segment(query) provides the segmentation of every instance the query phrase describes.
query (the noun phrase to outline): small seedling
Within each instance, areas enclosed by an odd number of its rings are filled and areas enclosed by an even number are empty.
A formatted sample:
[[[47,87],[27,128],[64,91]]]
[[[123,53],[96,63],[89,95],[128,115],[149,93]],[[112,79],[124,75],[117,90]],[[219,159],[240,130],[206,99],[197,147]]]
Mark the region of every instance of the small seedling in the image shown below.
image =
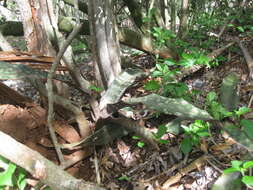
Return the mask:
[[[196,120],[196,121],[188,126],[182,126],[185,132],[184,133],[185,136],[180,146],[181,150],[184,154],[188,154],[192,149],[192,147],[198,145],[200,140],[200,138],[204,137],[209,136],[209,130],[208,132],[209,124],[210,123],[200,120]]]
[[[242,161],[235,160],[231,161],[231,167],[224,170],[223,172],[226,173],[240,172],[242,175],[242,179],[241,179],[244,184],[248,185],[253,186],[253,176],[246,175],[246,174],[250,168],[253,168],[253,161],[248,161],[244,162]]]

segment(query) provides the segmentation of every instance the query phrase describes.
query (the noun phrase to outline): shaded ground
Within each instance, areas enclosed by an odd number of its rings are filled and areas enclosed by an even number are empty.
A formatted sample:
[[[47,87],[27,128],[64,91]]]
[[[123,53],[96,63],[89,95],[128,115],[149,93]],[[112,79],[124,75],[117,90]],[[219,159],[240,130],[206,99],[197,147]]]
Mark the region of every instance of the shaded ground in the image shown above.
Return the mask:
[[[209,189],[224,168],[228,167],[231,160],[235,159],[239,159],[244,150],[234,143],[223,137],[219,133],[215,125],[211,129],[212,137],[202,141],[200,147],[194,149],[187,158],[179,151],[179,145],[182,139],[181,135],[177,136],[169,134],[165,137],[171,142],[167,145],[160,145],[160,152],[150,151],[149,147],[140,148],[137,146],[138,140],[132,139],[132,135],[127,136],[109,145],[102,147],[96,147],[97,157],[99,161],[101,180],[104,185],[111,189],[132,189],[137,190],[146,189],[150,190],[155,189],[161,189],[161,184],[168,183],[173,183],[174,185],[165,189],[189,189],[200,190]],[[51,143],[47,127],[45,126],[46,114],[44,110],[39,110],[38,115],[33,114],[34,105],[19,105],[5,97],[0,96],[1,100],[0,113],[0,130],[5,132],[24,144],[37,151],[49,159],[57,163],[57,157]],[[207,93],[211,91],[218,91],[222,80],[226,75],[232,72],[236,73],[240,77],[241,82],[238,88],[241,98],[239,103],[243,106],[247,106],[252,95],[253,83],[247,79],[248,70],[242,54],[239,52],[236,54],[232,54],[229,60],[214,68],[208,69],[203,69],[184,79],[190,88],[195,88],[196,83],[202,84],[198,88],[202,93],[196,98],[196,103],[199,107],[203,107],[204,99]],[[74,153],[70,151],[65,153],[66,158],[70,159],[74,159],[80,155],[87,154],[87,158],[67,170],[75,176],[90,181],[96,181],[96,175],[93,164],[94,155],[84,149]],[[55,128],[61,143],[80,141],[80,137],[73,127],[67,123],[62,121],[57,121]],[[143,125],[153,130],[156,125],[172,116],[165,116],[160,117],[157,122],[155,119],[147,119],[140,113],[136,113],[138,118],[142,120]],[[152,58],[144,55],[132,58],[142,67],[148,69],[153,66]],[[253,44],[248,43],[248,48],[253,56]],[[143,93],[143,87],[135,89],[135,93]],[[204,153],[209,153],[207,158]]]

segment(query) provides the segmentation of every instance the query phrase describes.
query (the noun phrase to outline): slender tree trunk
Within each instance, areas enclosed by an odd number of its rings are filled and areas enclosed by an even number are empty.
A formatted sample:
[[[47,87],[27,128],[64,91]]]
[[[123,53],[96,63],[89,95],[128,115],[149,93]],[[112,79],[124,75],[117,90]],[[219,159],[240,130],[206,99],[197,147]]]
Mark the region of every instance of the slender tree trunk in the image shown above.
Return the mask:
[[[176,15],[177,17],[176,12],[176,1],[175,0],[171,0],[170,2],[171,10],[171,31],[174,33],[176,33]]]
[[[182,0],[181,14],[180,18],[180,22],[179,33],[178,32],[179,36],[179,37],[183,38],[185,36],[187,29],[188,13],[188,8],[189,4],[188,0]]]
[[[102,84],[106,90],[115,78],[121,71],[119,44],[117,38],[116,40],[115,23],[114,16],[112,11],[113,9],[112,0],[89,0],[89,16],[91,25],[92,41],[94,60],[96,64],[96,75],[98,78],[100,86]]]

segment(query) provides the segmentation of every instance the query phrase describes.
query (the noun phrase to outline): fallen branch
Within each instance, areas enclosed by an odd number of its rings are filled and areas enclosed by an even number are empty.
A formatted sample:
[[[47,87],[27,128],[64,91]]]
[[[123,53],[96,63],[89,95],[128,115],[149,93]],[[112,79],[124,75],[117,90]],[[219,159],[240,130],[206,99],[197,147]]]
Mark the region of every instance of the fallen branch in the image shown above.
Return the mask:
[[[206,66],[206,65],[201,64],[203,65],[195,65],[189,68],[184,68],[182,69],[180,74],[177,76],[177,80],[179,81],[183,79],[185,77],[198,71]],[[229,43],[223,47],[220,48],[215,50],[206,56],[210,58],[210,61],[213,60],[224,51],[230,47],[230,46],[234,45],[235,42],[231,42]]]
[[[75,178],[66,172],[61,169],[61,168],[45,158],[37,152],[32,150],[24,145],[18,142],[9,136],[2,132],[0,132],[0,138],[1,142],[4,142],[4,146],[0,146],[0,155],[8,159],[12,162],[18,165],[28,171],[34,177],[41,180],[41,182],[47,184],[51,189],[58,190],[80,190],[84,189],[89,190],[104,190],[105,188],[100,187],[94,184],[83,181]]]

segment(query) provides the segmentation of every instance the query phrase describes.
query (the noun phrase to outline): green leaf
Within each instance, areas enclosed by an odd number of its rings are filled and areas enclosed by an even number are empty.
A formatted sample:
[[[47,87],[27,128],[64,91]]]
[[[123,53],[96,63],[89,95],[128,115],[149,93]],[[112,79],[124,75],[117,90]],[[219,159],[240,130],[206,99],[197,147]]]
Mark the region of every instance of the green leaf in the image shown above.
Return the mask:
[[[248,185],[253,186],[253,176],[243,176],[242,178],[242,182]]]
[[[241,32],[245,32],[244,28],[240,26],[238,26],[237,29],[238,30]]]
[[[1,156],[0,155],[0,160],[7,164],[10,163],[8,162],[10,161],[5,158]]]
[[[243,168],[248,169],[248,168],[252,168],[253,166],[253,161],[248,161],[243,164]]]
[[[158,77],[163,76],[163,73],[161,71],[157,71],[157,70],[153,72],[152,73],[152,77]]]
[[[163,70],[162,66],[160,65],[162,64],[156,64],[156,68],[160,71],[162,72]]]
[[[121,181],[124,181],[122,180],[126,181],[130,181],[130,178],[124,175],[118,178],[117,179]]]
[[[132,139],[137,140],[139,140],[141,138],[137,136],[132,136]]]
[[[242,126],[244,131],[247,135],[249,138],[253,139],[253,122],[250,120],[248,120],[244,119],[240,121],[241,126]]]
[[[22,168],[18,168],[17,175],[18,173],[17,180],[17,185],[19,189],[20,190],[24,190],[26,185],[26,176],[27,172]]]
[[[170,142],[168,140],[160,139],[159,138],[159,143],[164,144],[168,144]]]
[[[100,92],[104,89],[98,87],[94,85],[90,85],[89,88],[91,90],[96,92]]]
[[[222,172],[226,174],[240,171],[241,170],[237,170],[236,168],[231,167],[226,169]]]
[[[0,186],[13,186],[14,184],[12,178],[13,175],[16,169],[16,165],[12,163],[10,163],[7,170],[1,173],[0,174]]]
[[[215,92],[210,92],[206,95],[208,96],[206,98],[207,102],[211,103],[210,102],[217,100],[218,97],[217,96]]]
[[[145,145],[145,143],[141,141],[140,140],[137,144],[138,147],[143,148]]]
[[[192,150],[192,146],[191,139],[189,137],[185,137],[181,143],[180,148],[182,152],[186,155],[187,154]]]
[[[240,171],[241,165],[244,163],[242,161],[234,160],[232,162],[231,160],[232,167],[236,169],[238,170],[236,171]]]
[[[160,139],[165,133],[166,135],[167,129],[166,125],[160,125],[158,128],[158,130],[156,134],[156,138]]]
[[[53,190],[49,187],[47,187],[43,190]]]
[[[235,111],[236,115],[240,117],[240,116],[245,114],[251,111],[251,109],[247,107],[240,107],[238,111]]]
[[[155,91],[160,89],[161,87],[158,81],[152,80],[150,81],[149,81],[144,85],[144,89],[146,90]]]
[[[163,62],[166,64],[170,66],[173,66],[177,64],[177,63],[170,59],[167,59]]]

